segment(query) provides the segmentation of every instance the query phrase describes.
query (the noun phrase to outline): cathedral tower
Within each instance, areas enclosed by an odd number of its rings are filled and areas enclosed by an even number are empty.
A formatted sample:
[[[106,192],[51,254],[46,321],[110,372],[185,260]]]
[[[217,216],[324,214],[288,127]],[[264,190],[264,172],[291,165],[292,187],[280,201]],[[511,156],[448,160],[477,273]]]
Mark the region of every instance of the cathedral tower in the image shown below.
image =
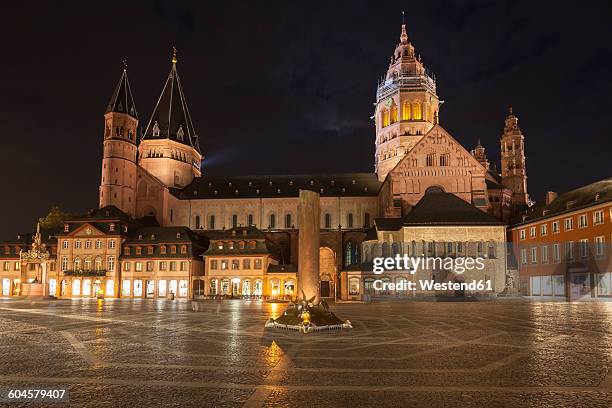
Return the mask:
[[[407,34],[405,24],[402,24],[400,41],[391,57],[389,67],[384,81],[378,85],[375,108],[376,145],[375,162],[375,171],[381,181],[385,179],[386,175],[394,168],[401,159],[438,121],[438,114],[440,102],[436,93],[436,85],[434,79],[428,75],[419,55],[416,54]]]
[[[130,215],[135,216],[136,170],[137,166],[136,161],[137,150],[136,141],[136,135],[138,123],[138,118],[125,67],[107,107],[104,117],[105,122],[104,133],[102,169],[101,183],[99,190],[99,204],[101,208],[109,205],[113,205]]]
[[[157,178],[167,187],[182,187],[190,183],[194,177],[199,177],[202,158],[199,147],[198,137],[195,131],[177,70],[176,49],[172,59],[172,67],[147,126],[139,147],[139,164],[147,171]]]
[[[518,119],[513,113],[511,107],[509,113],[505,120],[505,125],[503,133],[500,140],[501,146],[501,157],[502,185],[513,192],[512,199],[514,206],[526,205],[529,201],[527,190],[527,179],[525,163],[524,137],[518,125]]]

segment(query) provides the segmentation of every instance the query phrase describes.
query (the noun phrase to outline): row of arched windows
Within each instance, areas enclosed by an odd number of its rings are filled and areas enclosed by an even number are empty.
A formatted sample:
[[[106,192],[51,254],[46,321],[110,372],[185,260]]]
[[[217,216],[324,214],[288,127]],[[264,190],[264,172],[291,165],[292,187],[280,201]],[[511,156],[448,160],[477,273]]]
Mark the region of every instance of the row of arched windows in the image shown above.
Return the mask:
[[[424,117],[423,112],[423,105],[419,102],[414,102],[404,101],[402,105],[402,120],[423,120]],[[384,108],[381,112],[381,121],[382,127],[386,127],[398,121],[398,107],[394,102],[390,108]]]
[[[450,166],[450,155],[449,153],[439,154],[439,159],[435,153],[431,153],[426,156],[426,166],[430,167],[439,165],[440,166]]]
[[[505,244],[492,241],[446,242],[442,241],[412,241],[408,242],[392,242],[394,243],[385,242],[381,244],[377,243],[364,246],[365,256],[365,261],[371,261],[375,256],[392,257],[399,254],[405,254],[409,256],[426,256],[445,257],[476,256],[486,258],[496,258],[500,248],[497,247]]]
[[[216,219],[215,215],[210,215],[208,219],[208,225],[206,226],[202,224],[200,216],[196,214],[195,219],[195,229],[203,229],[207,228],[213,230],[216,228]],[[295,228],[293,216],[290,212],[284,215],[284,222],[282,228],[288,229]],[[344,224],[344,228],[357,228],[353,213],[346,213],[346,223]],[[278,228],[276,214],[271,212],[268,217],[268,223],[267,228],[272,229]],[[327,229],[335,228],[332,224],[332,215],[329,213],[324,213],[323,220],[324,228]],[[231,228],[242,226],[240,222],[238,214],[233,214],[231,217]],[[370,228],[370,214],[366,212],[363,219],[363,228]],[[253,213],[246,216],[246,226],[255,226]]]

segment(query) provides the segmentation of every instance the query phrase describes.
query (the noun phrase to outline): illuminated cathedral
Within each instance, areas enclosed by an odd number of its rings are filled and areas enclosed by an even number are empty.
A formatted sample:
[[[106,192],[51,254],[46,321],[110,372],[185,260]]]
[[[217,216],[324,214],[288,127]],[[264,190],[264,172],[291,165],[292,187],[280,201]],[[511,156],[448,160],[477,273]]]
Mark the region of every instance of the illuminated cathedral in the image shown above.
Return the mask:
[[[300,188],[320,193],[321,220],[321,297],[357,298],[368,292],[368,264],[373,243],[414,242],[413,233],[423,226],[445,226],[446,236],[428,237],[418,232],[422,253],[430,241],[445,243],[454,235],[451,250],[485,251],[489,242],[505,242],[505,225],[511,216],[528,204],[524,138],[515,115],[509,111],[499,139],[501,152],[500,173],[491,165],[480,142],[472,149],[465,148],[441,124],[440,101],[433,76],[429,73],[402,25],[399,41],[392,54],[386,75],[375,91],[374,173],[316,174],[221,177],[207,176],[202,142],[207,136],[206,129],[196,130],[197,115],[192,116],[179,74],[177,54],[173,54],[170,70],[150,116],[145,119],[144,133],[139,134],[140,119],[125,68],[104,113],[102,174],[99,192],[99,209],[77,219],[67,221],[64,230],[48,238],[54,247],[55,295],[74,296],[74,275],[79,279],[78,295],[83,296],[83,276],[86,258],[92,271],[98,259],[105,274],[98,282],[112,296],[161,297],[169,294],[168,284],[186,297],[228,295],[251,296],[292,296],[297,262],[297,207]],[[498,272],[497,292],[505,288],[505,271]],[[445,214],[429,210],[443,201]],[[113,254],[95,255],[98,244]],[[452,229],[461,227],[464,235],[453,234]],[[171,255],[179,262],[170,270]],[[110,234],[116,242],[109,250]]]

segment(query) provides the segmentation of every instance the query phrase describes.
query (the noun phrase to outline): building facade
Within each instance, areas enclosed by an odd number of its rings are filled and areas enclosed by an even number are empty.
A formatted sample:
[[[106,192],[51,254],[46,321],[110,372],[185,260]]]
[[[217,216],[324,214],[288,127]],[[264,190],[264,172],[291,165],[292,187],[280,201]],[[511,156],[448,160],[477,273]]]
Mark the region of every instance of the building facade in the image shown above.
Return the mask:
[[[612,179],[607,179],[558,195],[550,191],[542,203],[534,206],[520,215],[508,230],[520,273],[520,287],[522,294],[529,296],[577,300],[583,300],[612,297],[612,267],[610,249],[612,238]]]
[[[101,291],[108,296],[139,297],[165,297],[169,292],[179,296],[255,293],[255,284],[261,279],[261,296],[290,294],[291,273],[298,263],[297,240],[300,226],[296,215],[300,188],[320,193],[321,220],[321,296],[326,297],[349,297],[348,275],[363,268],[362,241],[373,234],[384,243],[387,236],[378,231],[374,219],[405,220],[432,189],[452,195],[480,213],[505,221],[528,202],[525,160],[525,141],[513,112],[508,115],[500,142],[502,155],[501,172],[487,161],[484,147],[479,143],[471,152],[441,126],[439,100],[435,78],[425,67],[402,24],[399,42],[394,49],[384,80],[377,86],[374,119],[374,173],[209,177],[202,168],[201,138],[194,125],[178,70],[176,51],[172,58],[170,72],[142,134],[138,135],[139,119],[125,68],[104,113],[103,155],[99,193],[99,211],[91,213],[87,219],[69,220],[67,229],[57,234],[57,266],[54,277],[55,293],[61,296],[93,296]],[[242,227],[254,228],[281,252],[268,254],[260,271],[244,268],[244,258],[240,258],[240,277],[211,268],[226,258],[208,245],[210,240],[224,241],[223,235]],[[478,241],[491,239],[490,231],[474,229],[466,239]],[[442,228],[430,239],[443,243],[448,230]],[[92,220],[111,208],[114,219]],[[274,273],[278,280],[271,286],[268,273]],[[402,239],[418,233],[401,230]],[[237,292],[232,282],[234,278],[241,280]],[[158,228],[157,233],[141,229],[147,227]],[[358,288],[363,295],[363,280]]]

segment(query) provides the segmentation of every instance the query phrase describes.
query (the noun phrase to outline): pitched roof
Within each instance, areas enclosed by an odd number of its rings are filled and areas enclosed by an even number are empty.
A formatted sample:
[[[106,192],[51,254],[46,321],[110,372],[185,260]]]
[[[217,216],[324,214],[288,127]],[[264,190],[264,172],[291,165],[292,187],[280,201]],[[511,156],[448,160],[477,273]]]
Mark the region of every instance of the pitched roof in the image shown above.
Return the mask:
[[[451,193],[439,192],[434,192],[424,195],[403,220],[396,218],[382,218],[376,219],[376,225],[378,230],[397,230],[402,226],[469,226],[480,225],[491,226],[504,225],[504,223],[496,218],[484,212]]]
[[[403,225],[419,226],[420,225],[505,225],[500,220],[480,210],[462,199],[451,193],[437,192],[433,192],[429,194],[425,194],[412,210],[404,219]]]
[[[199,177],[194,179],[191,184],[181,189],[171,189],[172,194],[181,199],[243,198],[265,198],[298,197],[300,189],[318,192],[323,197],[330,197],[345,196],[349,197],[364,196],[376,196],[382,184],[374,173],[347,173],[343,174],[321,175],[267,175],[223,177]]]
[[[128,79],[127,72],[125,68],[107,106],[105,113],[114,112],[127,114],[137,119],[138,116]]]
[[[198,137],[195,131],[180,80],[176,67],[176,58],[173,58],[172,67],[147,126],[142,139],[169,139],[195,148],[198,152],[200,151]]]
[[[254,226],[246,226],[244,227],[238,227],[232,228],[225,230],[209,230],[204,232],[204,235],[212,241],[221,240],[230,240],[234,241],[247,240],[265,240],[266,238],[265,234],[261,230]]]
[[[513,224],[517,225],[531,222],[538,219],[547,218],[605,202],[612,201],[612,177],[611,177],[578,188],[558,195],[550,204],[546,205],[546,202],[539,203],[523,211],[513,220]]]

